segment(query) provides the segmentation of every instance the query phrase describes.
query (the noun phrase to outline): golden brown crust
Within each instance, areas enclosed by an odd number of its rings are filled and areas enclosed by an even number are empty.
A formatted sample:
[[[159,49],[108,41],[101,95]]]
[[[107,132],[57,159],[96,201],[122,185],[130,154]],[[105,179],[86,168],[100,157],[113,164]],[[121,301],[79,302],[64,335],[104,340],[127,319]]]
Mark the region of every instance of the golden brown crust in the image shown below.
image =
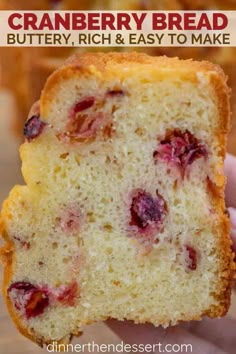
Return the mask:
[[[215,207],[219,216],[219,223],[215,227],[215,233],[219,235],[219,244],[218,246],[221,272],[220,275],[220,279],[218,291],[214,296],[218,300],[219,304],[218,307],[214,306],[205,313],[210,317],[220,317],[226,314],[230,305],[230,301],[231,291],[235,274],[236,266],[234,262],[234,255],[231,250],[232,242],[230,238],[230,222],[228,213],[226,213],[226,209],[224,197],[225,184],[226,180],[222,174],[224,161],[226,153],[226,137],[230,128],[230,114],[229,97],[230,91],[226,83],[227,79],[226,77],[212,75],[211,78],[211,84],[214,89],[215,94],[217,98],[217,102],[219,113],[219,124],[218,129],[215,133],[218,138],[221,148],[219,152],[219,156],[221,159],[221,164],[217,166],[216,171],[220,171],[216,177],[216,188],[219,195],[213,196]]]
[[[47,104],[50,103],[53,93],[59,83],[64,80],[76,75],[80,75],[83,73],[92,73],[95,75],[104,76],[109,75],[112,67],[117,66],[118,68],[123,65],[132,66],[137,64],[144,65],[151,67],[156,67],[159,72],[161,68],[166,69],[165,74],[166,76],[169,68],[170,75],[176,71],[177,71],[187,78],[185,79],[197,81],[196,72],[211,72],[213,76],[212,81],[216,76],[216,84],[212,86],[215,87],[220,80],[220,88],[215,88],[220,92],[221,87],[228,95],[229,90],[226,84],[227,78],[222,70],[218,65],[205,61],[198,62],[190,59],[188,60],[181,60],[177,58],[169,58],[165,56],[157,57],[153,57],[143,53],[131,52],[133,53],[120,53],[111,52],[107,53],[77,53],[67,60],[65,64],[49,77],[43,89],[40,102],[41,102],[41,113],[45,118],[47,115]],[[228,128],[228,115],[226,115],[223,124],[226,122]],[[121,73],[125,76],[125,72]],[[228,112],[228,105],[226,109]]]
[[[155,65],[159,68],[161,68],[181,70],[182,69],[186,71],[192,70],[207,71],[215,71],[223,77],[225,76],[222,70],[218,65],[205,61],[194,61],[190,59],[184,61],[177,58],[169,58],[165,56],[160,56],[156,57],[150,56],[144,53],[130,52],[132,53],[117,53],[113,52],[105,53],[99,52],[101,53],[77,53],[67,60],[65,66],[69,65],[74,66],[78,65],[83,67],[87,67],[91,65],[95,66],[99,71],[104,71],[104,69],[107,65],[111,66],[115,64],[129,64],[133,63],[138,64],[148,64]]]

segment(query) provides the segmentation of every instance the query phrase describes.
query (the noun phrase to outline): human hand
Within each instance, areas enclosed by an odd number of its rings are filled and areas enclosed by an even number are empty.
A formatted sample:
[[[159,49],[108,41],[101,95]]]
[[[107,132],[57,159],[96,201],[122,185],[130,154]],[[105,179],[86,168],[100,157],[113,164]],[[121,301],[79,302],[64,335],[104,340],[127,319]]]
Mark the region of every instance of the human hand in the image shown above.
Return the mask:
[[[159,344],[159,346],[155,346],[154,353],[180,353],[209,354],[234,354],[236,346],[236,320],[228,318],[216,319],[205,318],[200,322],[195,321],[166,329],[160,328],[156,328],[149,324],[136,325],[130,321],[121,322],[123,321],[109,320],[107,323],[112,330],[126,343],[131,345],[150,344],[150,345]],[[236,157],[228,154],[225,163],[225,172],[227,176],[226,195],[226,204],[229,209],[231,219],[233,247],[236,251]],[[190,344],[191,348],[183,346],[181,351],[181,345]]]
[[[231,224],[231,235],[235,252],[236,252],[236,157],[232,155],[228,154],[225,161],[225,173],[227,177],[227,181],[225,194],[226,196],[226,205],[228,208],[230,214]]]

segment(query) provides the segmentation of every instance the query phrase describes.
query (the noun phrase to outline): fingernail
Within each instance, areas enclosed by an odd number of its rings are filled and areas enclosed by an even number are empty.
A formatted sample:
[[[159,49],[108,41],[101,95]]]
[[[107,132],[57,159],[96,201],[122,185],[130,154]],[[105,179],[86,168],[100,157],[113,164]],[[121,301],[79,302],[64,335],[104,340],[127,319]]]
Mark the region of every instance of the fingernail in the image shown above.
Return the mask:
[[[236,209],[234,208],[229,208],[228,211],[229,211],[231,224],[232,229],[236,229]]]

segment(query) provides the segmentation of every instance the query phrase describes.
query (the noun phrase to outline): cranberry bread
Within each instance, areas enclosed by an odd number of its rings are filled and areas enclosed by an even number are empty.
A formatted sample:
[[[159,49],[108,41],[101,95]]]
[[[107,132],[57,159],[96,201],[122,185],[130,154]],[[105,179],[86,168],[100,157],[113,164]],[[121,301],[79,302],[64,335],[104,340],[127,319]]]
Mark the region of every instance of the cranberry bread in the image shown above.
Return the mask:
[[[229,125],[228,90],[224,75],[218,67],[206,62],[181,61],[164,57],[150,57],[144,54],[96,54],[88,53],[75,56],[49,78],[41,96],[40,104],[34,107],[24,129],[25,143],[21,146],[22,170],[26,185],[14,187],[4,204],[1,215],[1,230],[6,243],[1,252],[5,273],[3,291],[11,316],[22,333],[39,343],[69,339],[71,334],[78,334],[86,324],[111,318],[132,320],[136,323],[150,322],[156,326],[174,325],[181,321],[198,320],[204,315],[212,317],[224,316],[229,306],[234,267],[229,234],[229,222],[224,203],[224,190],[223,161],[225,154],[225,143]]]

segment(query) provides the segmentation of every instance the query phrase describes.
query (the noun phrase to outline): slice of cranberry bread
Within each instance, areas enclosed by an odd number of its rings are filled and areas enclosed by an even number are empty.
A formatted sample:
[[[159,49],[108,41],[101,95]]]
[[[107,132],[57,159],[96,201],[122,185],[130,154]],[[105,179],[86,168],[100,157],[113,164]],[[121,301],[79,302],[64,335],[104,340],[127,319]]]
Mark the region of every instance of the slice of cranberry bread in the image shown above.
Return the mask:
[[[35,106],[24,130],[25,142],[21,147],[22,170],[26,185],[14,187],[2,210],[2,233],[6,243],[1,252],[5,268],[4,293],[9,310],[19,329],[27,336],[38,342],[65,341],[73,334],[80,332],[85,324],[112,318],[132,320],[136,323],[150,322],[156,326],[174,325],[180,321],[199,320],[204,314],[212,317],[223,316],[228,309],[234,269],[229,232],[229,222],[224,202],[223,160],[225,155],[225,144],[229,123],[228,90],[225,77],[218,67],[206,62],[181,61],[164,57],[150,57],[144,54],[90,54],[78,54],[48,79],[40,100],[40,105]]]

